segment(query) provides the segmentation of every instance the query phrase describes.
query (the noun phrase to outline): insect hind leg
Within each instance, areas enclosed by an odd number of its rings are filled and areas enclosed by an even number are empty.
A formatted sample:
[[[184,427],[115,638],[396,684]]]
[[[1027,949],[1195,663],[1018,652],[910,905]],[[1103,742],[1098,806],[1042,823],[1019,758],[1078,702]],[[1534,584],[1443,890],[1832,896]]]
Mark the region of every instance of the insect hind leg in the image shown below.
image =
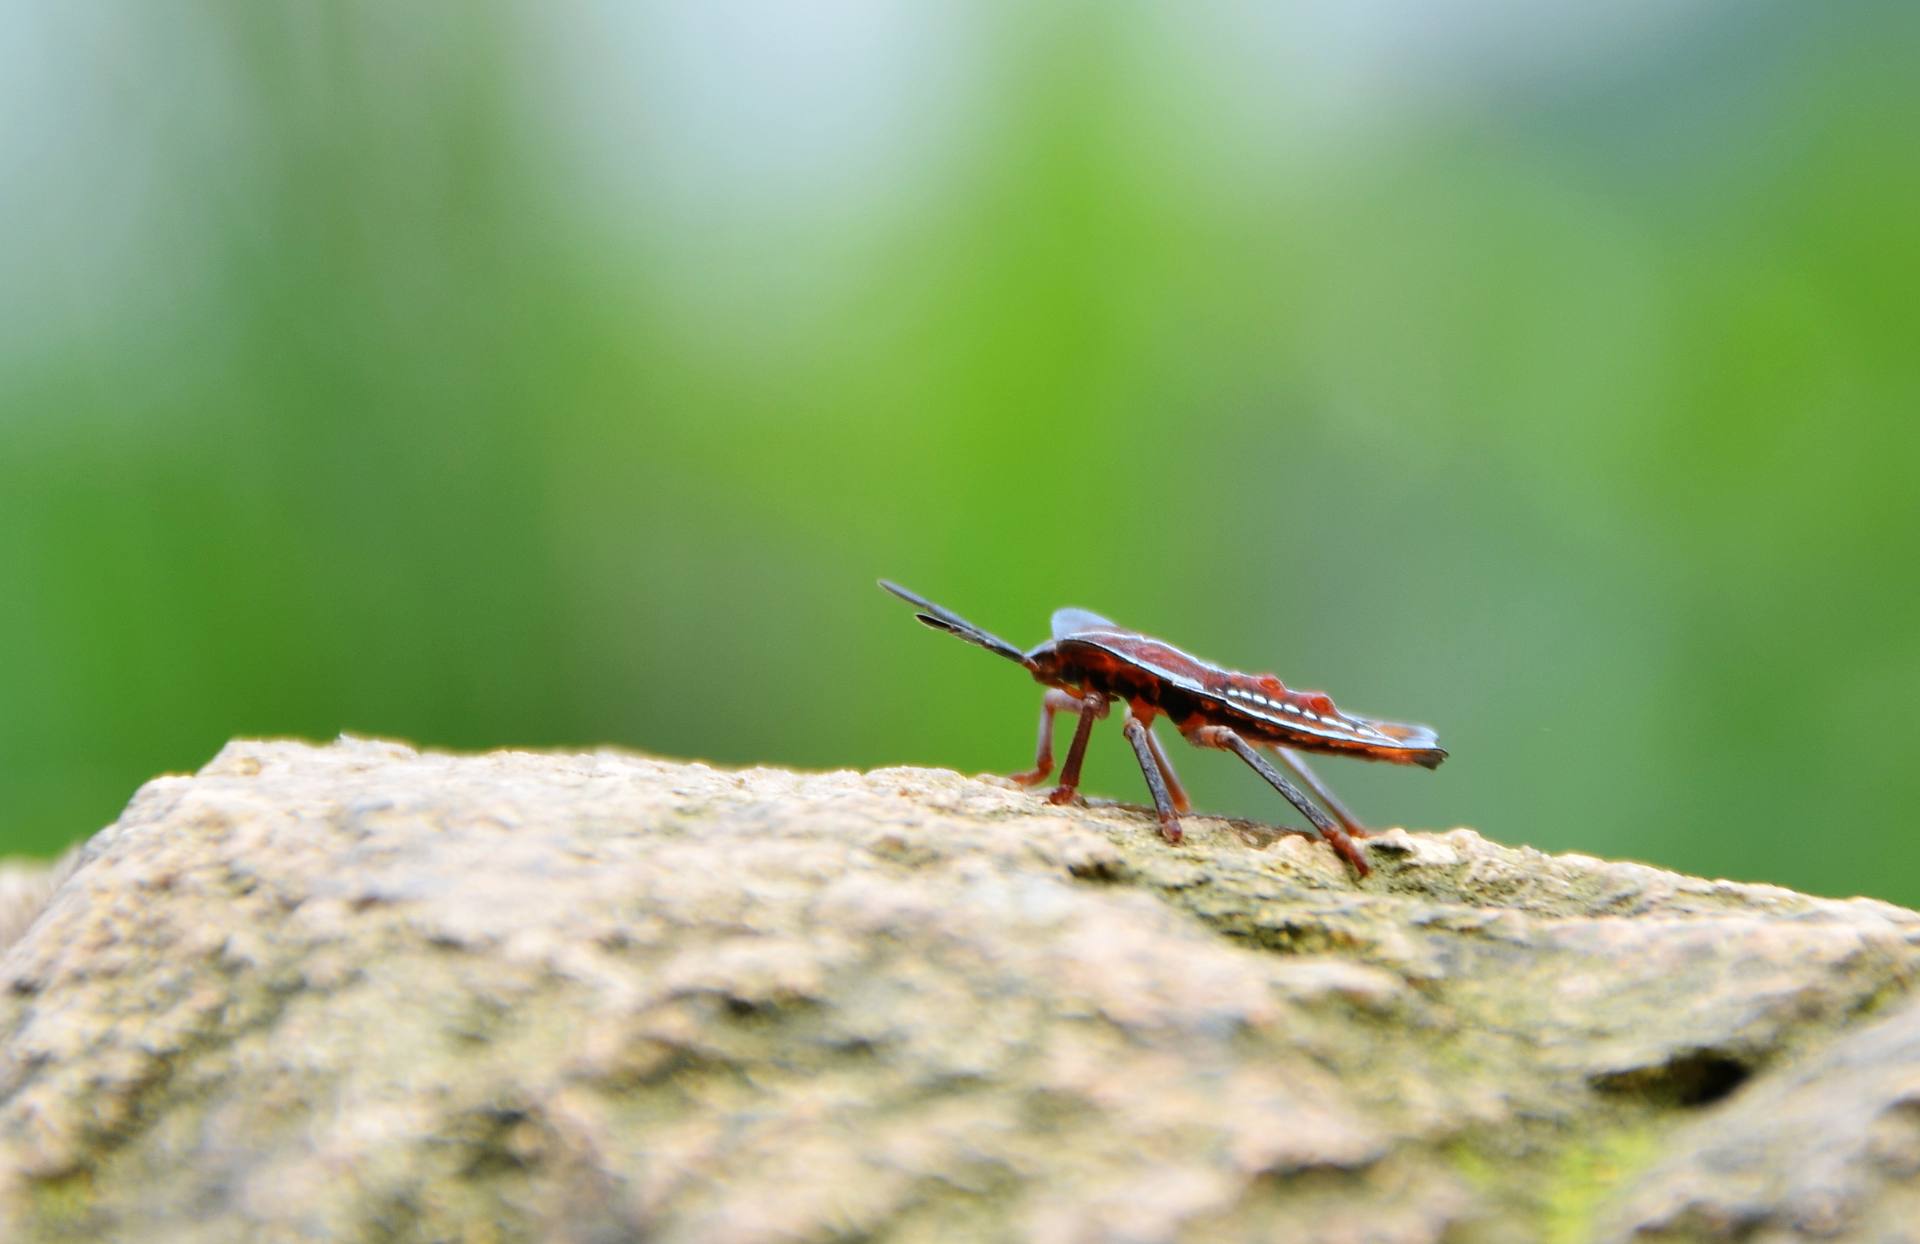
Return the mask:
[[[1369,832],[1330,788],[1307,764],[1304,759],[1291,749],[1273,745],[1272,752],[1312,793],[1352,837],[1363,838],[1370,836]]]
[[[1334,850],[1363,878],[1371,871],[1361,850],[1351,837],[1234,730],[1223,726],[1203,726],[1186,732],[1186,737],[1197,746],[1233,751],[1309,820]]]

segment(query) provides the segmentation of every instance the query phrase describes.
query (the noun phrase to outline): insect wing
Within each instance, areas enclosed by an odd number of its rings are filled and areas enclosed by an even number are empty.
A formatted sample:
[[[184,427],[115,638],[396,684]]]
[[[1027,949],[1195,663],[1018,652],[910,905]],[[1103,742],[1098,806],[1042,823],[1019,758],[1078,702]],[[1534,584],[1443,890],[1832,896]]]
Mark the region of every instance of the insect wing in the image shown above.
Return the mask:
[[[1437,732],[1428,726],[1362,718],[1366,725],[1393,740],[1395,745],[1407,749],[1427,750],[1438,748]]]
[[[1085,609],[1068,607],[1056,610],[1051,616],[1051,635],[1055,640],[1090,631],[1113,631],[1123,629],[1111,620]]]
[[[1386,742],[1380,758],[1418,765],[1430,769],[1437,768],[1449,754],[1439,746],[1436,730],[1424,725],[1350,716],[1348,721],[1359,726],[1364,741],[1378,744],[1383,738]]]

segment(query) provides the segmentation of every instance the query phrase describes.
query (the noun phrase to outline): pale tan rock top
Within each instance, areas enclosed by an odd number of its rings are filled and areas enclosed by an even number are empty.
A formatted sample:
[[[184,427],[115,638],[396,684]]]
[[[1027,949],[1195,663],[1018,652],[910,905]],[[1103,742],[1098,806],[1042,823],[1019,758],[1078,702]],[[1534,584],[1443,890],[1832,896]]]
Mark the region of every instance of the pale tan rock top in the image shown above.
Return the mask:
[[[444,755],[346,738],[330,746],[235,741],[197,775],[151,781],[63,876],[0,875],[0,1238],[12,1240],[1175,1241],[1920,1240],[1920,1011],[1912,1001],[1920,915],[1872,900],[1837,901],[1490,843],[1466,830],[1370,839],[1376,875],[1358,884],[1320,842],[1196,816],[1182,847],[1161,843],[1149,814],[1123,807],[1057,808],[1000,780],[909,768],[817,774],[712,768],[621,753]]]

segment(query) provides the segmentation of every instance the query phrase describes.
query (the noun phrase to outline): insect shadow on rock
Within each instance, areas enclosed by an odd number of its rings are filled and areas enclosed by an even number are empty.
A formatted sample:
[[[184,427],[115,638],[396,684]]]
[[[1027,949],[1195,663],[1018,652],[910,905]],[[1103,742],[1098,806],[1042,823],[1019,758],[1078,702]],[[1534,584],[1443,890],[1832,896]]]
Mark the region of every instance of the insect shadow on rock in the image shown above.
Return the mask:
[[[1356,839],[1368,832],[1295,752],[1304,750],[1435,769],[1447,756],[1429,727],[1371,719],[1341,712],[1324,693],[1287,689],[1274,674],[1247,674],[1215,665],[1081,608],[1061,608],[1051,616],[1051,639],[1026,653],[946,609],[890,581],[879,580],[881,587],[916,607],[918,620],[1018,663],[1045,687],[1035,767],[1012,778],[1021,785],[1037,785],[1052,773],[1053,719],[1059,711],[1078,715],[1078,723],[1050,803],[1065,804],[1074,800],[1093,721],[1105,717],[1116,700],[1124,706],[1123,731],[1135,754],[1153,798],[1163,836],[1172,844],[1182,841],[1179,814],[1191,811],[1190,801],[1151,725],[1164,714],[1194,746],[1233,751],[1315,825],[1318,832],[1361,877],[1371,871]],[[1325,812],[1255,749],[1266,746],[1326,807]]]

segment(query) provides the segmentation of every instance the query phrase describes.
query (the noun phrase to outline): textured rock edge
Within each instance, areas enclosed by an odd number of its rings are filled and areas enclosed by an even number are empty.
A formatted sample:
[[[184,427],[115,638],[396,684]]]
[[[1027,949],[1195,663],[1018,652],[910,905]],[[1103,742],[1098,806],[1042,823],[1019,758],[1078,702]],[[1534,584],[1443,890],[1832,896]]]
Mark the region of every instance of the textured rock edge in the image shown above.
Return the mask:
[[[1611,1234],[1732,1239],[1765,1225],[1799,1235],[1838,1235],[1885,1216],[1873,1207],[1912,1164],[1902,1123],[1920,1097],[1912,1066],[1920,1013],[1902,999],[1911,984],[1920,916],[1873,900],[1818,900],[1776,888],[1686,878],[1643,866],[1494,845],[1463,829],[1433,836],[1391,831],[1371,841],[1378,877],[1356,886],[1322,847],[1301,836],[1244,823],[1195,818],[1190,846],[1168,851],[1137,808],[1043,809],[1025,791],[941,771],[885,770],[853,778],[920,800],[944,818],[1022,819],[1020,851],[1087,884],[1139,888],[1239,943],[1324,965],[1362,964],[1420,995],[1449,993],[1451,946],[1536,945],[1591,955],[1592,920],[1650,925],[1657,939],[1694,937],[1707,920],[1715,937],[1785,935],[1789,951],[1819,950],[1836,929],[1865,939],[1834,951],[1838,989],[1816,980],[1794,987],[1782,1014],[1736,1008],[1693,1032],[1606,1032],[1559,1069],[1595,1090],[1604,1108],[1573,1112],[1584,1128],[1574,1141],[1517,1129],[1509,1139],[1463,1127],[1446,1144],[1457,1169],[1496,1200],[1524,1181],[1521,1220],[1571,1238],[1597,1219]],[[1864,1130],[1860,1161],[1795,1183],[1766,1168],[1765,1141],[1774,1136],[1788,1164],[1811,1143],[1839,1143]],[[0,894],[15,913],[42,907],[64,876],[112,844],[95,841],[72,864],[0,875]],[[299,744],[235,744],[202,771],[209,778],[231,778],[297,757]],[[775,783],[779,799],[803,795],[809,783],[847,777],[745,769],[733,781]],[[863,846],[906,855],[921,849],[910,814]],[[1483,1020],[1529,1000],[1473,996],[1472,988],[1445,1000]],[[418,755],[392,745],[350,741],[339,746],[399,758]],[[1653,953],[1630,938],[1601,954]],[[1828,1083],[1842,1085],[1842,1109],[1830,1108]],[[1601,1011],[1579,1011],[1572,1022],[1589,1027]],[[1362,977],[1341,986],[1366,993]],[[1631,1006],[1636,980],[1617,1005]],[[1375,1020],[1396,1022],[1390,1005]]]

